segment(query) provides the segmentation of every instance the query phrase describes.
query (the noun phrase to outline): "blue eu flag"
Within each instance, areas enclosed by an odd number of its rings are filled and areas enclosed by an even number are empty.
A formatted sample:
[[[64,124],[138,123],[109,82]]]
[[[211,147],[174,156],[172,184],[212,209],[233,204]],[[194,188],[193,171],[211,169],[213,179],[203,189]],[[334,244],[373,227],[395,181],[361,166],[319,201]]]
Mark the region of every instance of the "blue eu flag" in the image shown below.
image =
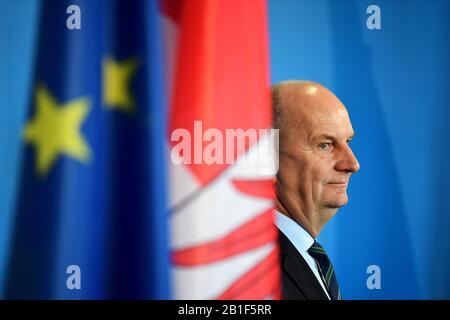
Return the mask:
[[[44,0],[41,7],[39,36],[29,114],[24,124],[23,135],[24,152],[6,280],[5,298],[17,299],[169,299],[169,256],[166,211],[166,188],[164,147],[165,125],[165,105],[156,1],[84,0],[76,1]]]

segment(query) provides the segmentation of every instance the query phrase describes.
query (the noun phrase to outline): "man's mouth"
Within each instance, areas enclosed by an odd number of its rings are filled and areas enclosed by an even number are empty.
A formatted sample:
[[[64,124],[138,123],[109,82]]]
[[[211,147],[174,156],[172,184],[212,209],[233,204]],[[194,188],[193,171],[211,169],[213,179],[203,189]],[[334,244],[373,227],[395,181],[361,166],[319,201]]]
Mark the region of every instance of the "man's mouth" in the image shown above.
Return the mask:
[[[347,181],[344,181],[340,182],[332,182],[328,183],[329,185],[339,187],[343,187],[347,185]]]

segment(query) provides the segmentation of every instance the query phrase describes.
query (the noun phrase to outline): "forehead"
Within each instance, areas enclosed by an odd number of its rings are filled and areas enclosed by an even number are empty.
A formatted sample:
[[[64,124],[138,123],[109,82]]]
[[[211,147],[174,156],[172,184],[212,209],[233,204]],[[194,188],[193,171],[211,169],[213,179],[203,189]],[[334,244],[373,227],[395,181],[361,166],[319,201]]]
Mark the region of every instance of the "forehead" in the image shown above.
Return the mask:
[[[304,124],[307,130],[306,134],[307,133],[310,138],[314,138],[322,136],[329,136],[333,137],[337,139],[347,139],[352,136],[354,133],[348,113],[345,109],[340,108],[333,112],[329,112],[321,114],[316,115],[312,114],[309,118],[309,124]]]
[[[350,119],[347,111],[344,106],[338,103],[332,103],[334,104],[322,105],[318,104],[310,107],[301,108],[294,118],[295,127],[299,129],[298,135],[303,136],[307,139],[317,138],[321,136],[330,136],[339,139],[347,139],[354,134]]]
[[[331,135],[337,138],[348,139],[349,136],[353,135],[353,130],[347,110],[340,100],[330,91],[324,87],[320,85],[312,83],[290,83],[281,88],[281,95],[285,108],[284,112],[287,117],[285,124],[288,128],[289,135],[297,139],[304,137],[309,140],[312,135]]]

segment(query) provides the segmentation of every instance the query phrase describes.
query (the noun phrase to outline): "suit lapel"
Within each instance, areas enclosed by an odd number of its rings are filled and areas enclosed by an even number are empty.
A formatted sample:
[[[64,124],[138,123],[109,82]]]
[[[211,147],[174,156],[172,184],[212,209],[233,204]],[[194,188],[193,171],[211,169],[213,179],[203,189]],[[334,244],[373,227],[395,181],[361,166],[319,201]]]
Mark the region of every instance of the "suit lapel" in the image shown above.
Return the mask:
[[[280,246],[282,257],[282,270],[287,273],[296,285],[303,293],[307,299],[314,300],[329,300],[325,292],[307,263],[287,237],[280,231]]]

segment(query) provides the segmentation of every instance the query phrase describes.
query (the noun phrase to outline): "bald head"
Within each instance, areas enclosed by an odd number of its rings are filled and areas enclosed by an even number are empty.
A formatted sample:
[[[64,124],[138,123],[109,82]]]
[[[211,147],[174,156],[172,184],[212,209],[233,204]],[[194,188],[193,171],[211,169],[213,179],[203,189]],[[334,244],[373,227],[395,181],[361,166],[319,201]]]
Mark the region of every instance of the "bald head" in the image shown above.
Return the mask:
[[[318,83],[307,81],[285,81],[272,86],[273,126],[279,130],[279,167],[276,190],[277,194],[276,205],[278,210],[294,219],[315,237],[319,233],[323,226],[348,200],[346,191],[349,180],[351,174],[359,169],[359,163],[348,145],[354,134],[347,110],[340,100],[330,91]]]
[[[282,147],[287,140],[289,136],[292,136],[292,129],[297,125],[301,125],[302,122],[311,120],[312,117],[323,116],[332,112],[340,112],[343,116],[347,114],[346,108],[334,94],[326,88],[320,84],[312,81],[292,80],[288,80],[272,85],[271,89],[272,97],[273,127],[280,130],[280,147]]]

